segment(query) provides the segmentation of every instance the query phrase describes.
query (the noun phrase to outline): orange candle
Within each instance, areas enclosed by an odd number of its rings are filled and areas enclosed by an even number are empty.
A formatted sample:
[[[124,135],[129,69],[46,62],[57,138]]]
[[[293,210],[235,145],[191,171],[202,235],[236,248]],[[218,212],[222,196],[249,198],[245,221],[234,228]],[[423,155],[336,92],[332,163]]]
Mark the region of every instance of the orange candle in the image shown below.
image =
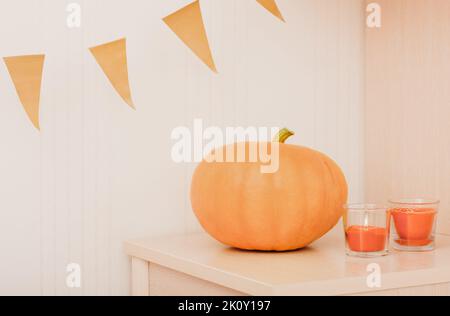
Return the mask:
[[[350,204],[346,206],[346,212],[344,215],[344,229],[346,240],[346,252],[348,256],[352,257],[373,258],[388,255],[389,236],[391,220],[388,208],[383,205],[373,204]]]
[[[386,250],[387,235],[388,237],[387,229],[379,227],[369,226],[350,226],[346,232],[347,242],[350,249],[355,252],[380,252]]]
[[[437,210],[432,208],[413,209],[409,208],[396,208],[391,211],[397,233],[400,239],[396,241],[405,246],[423,246],[428,244],[432,241],[430,239],[433,231]]]

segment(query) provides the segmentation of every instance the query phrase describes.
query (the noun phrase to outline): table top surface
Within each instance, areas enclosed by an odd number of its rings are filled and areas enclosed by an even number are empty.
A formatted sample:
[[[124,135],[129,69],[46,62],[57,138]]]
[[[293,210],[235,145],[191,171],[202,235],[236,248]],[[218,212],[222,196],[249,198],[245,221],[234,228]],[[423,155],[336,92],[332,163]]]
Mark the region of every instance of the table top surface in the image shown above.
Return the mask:
[[[161,237],[152,237],[128,241],[125,244],[125,251],[128,255],[232,289],[246,294],[266,296],[275,295],[344,295],[444,283],[450,282],[450,237],[441,235],[437,236],[437,248],[435,252],[419,253],[406,253],[393,251],[389,256],[372,259],[350,258],[345,255],[343,238],[338,234],[331,233],[307,248],[298,251],[282,253],[248,252],[230,248],[222,245],[203,233]],[[381,287],[370,288],[367,281],[379,267],[381,271]]]

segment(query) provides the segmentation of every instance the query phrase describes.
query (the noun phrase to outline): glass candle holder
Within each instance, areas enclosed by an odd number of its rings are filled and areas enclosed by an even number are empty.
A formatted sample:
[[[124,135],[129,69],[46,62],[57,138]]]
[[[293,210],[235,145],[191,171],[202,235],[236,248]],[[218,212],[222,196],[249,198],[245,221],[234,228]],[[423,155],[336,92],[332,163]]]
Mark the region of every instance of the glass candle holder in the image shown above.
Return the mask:
[[[393,200],[389,201],[391,206],[390,210],[392,219],[393,231],[392,236],[393,248],[400,251],[409,251],[413,252],[430,251],[435,250],[435,234],[439,205],[439,201],[431,199],[402,199],[398,200]]]
[[[344,216],[344,224],[346,240],[346,252],[348,256],[368,258],[378,257],[388,255],[389,251],[390,219],[390,214],[388,208],[384,206],[373,204],[351,204],[346,206],[346,212]]]

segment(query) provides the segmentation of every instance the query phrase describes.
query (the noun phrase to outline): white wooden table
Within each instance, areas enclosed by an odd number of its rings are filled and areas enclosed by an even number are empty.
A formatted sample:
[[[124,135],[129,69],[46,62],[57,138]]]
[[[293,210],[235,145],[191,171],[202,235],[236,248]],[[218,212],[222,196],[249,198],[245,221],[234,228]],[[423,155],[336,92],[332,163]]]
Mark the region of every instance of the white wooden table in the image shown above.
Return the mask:
[[[155,238],[146,238],[125,242],[125,251],[132,259],[132,294],[136,296],[155,296],[166,295],[170,296],[251,295],[263,296],[282,295],[293,296],[302,295],[450,295],[450,237],[438,236],[436,252],[426,253],[394,253],[386,257],[374,259],[363,259],[349,258],[345,256],[341,238],[331,234],[304,250],[286,253],[245,252],[225,247],[213,240],[205,234],[193,234]],[[381,269],[381,287],[369,288],[367,280],[375,280],[367,270],[370,263]],[[376,282],[370,282],[371,286],[377,286]]]

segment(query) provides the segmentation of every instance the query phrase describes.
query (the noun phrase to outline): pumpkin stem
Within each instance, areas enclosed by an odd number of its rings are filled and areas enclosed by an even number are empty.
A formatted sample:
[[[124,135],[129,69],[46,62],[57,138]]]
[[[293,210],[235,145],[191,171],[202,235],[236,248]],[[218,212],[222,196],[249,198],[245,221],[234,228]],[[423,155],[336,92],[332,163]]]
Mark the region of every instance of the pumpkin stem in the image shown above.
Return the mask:
[[[284,128],[275,136],[273,142],[278,142],[282,144],[284,144],[290,137],[295,135],[295,133],[286,128]]]

